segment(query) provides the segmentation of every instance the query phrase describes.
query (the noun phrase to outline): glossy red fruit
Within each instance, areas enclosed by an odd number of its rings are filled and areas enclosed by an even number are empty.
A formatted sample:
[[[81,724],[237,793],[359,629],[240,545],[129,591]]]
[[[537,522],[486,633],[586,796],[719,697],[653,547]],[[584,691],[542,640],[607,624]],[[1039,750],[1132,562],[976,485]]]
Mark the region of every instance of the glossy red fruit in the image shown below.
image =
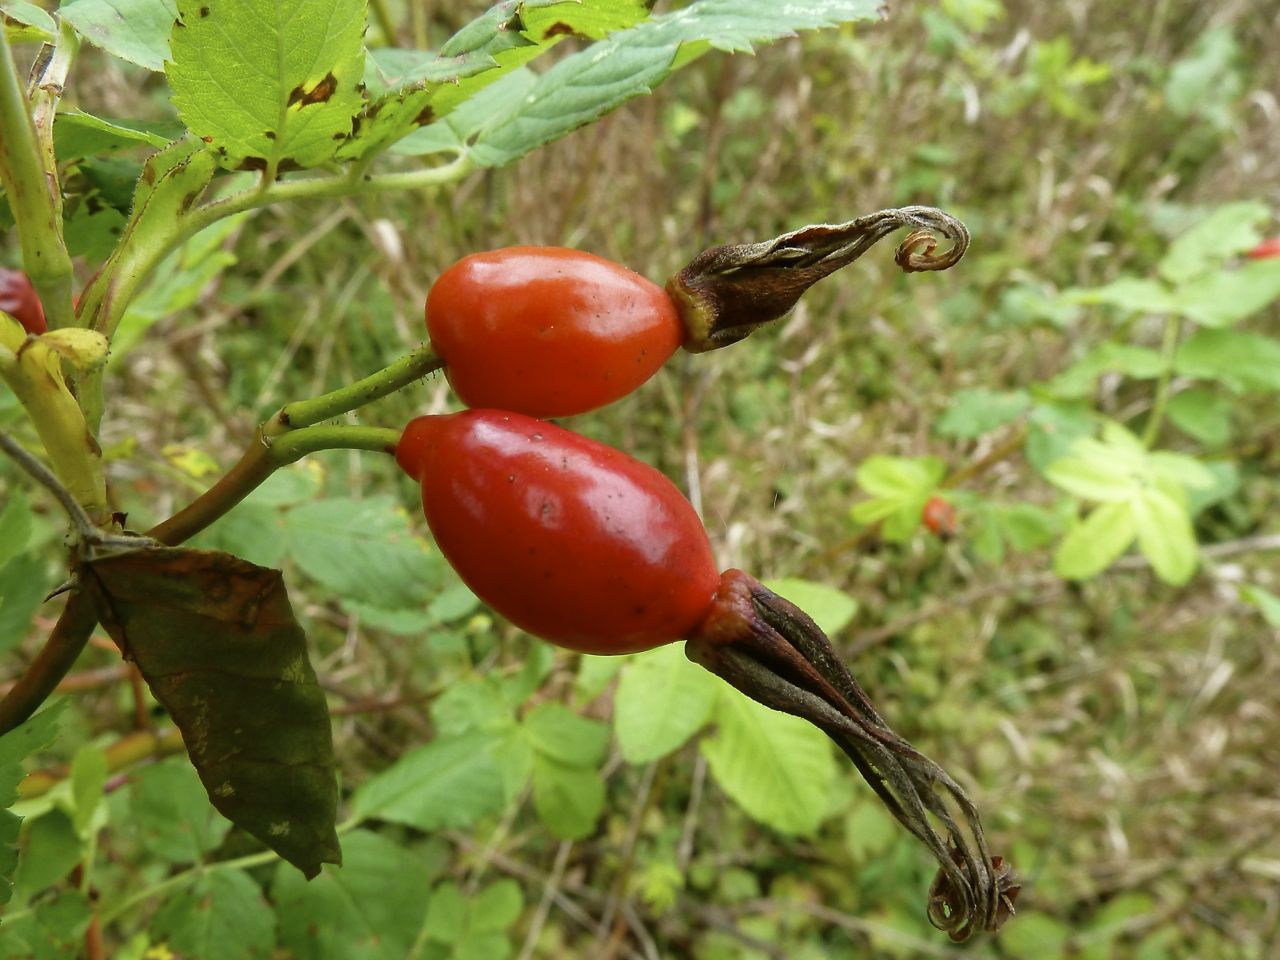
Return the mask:
[[[438,547],[470,588],[491,607],[528,632],[560,645],[588,653],[621,654],[655,647],[688,636],[706,614],[720,582],[710,545],[695,511],[670,480],[656,470],[612,448],[559,427],[520,414],[481,409],[415,419],[406,427],[395,454],[402,468],[421,483],[424,512]]]
[[[47,331],[47,324],[41,301],[29,278],[24,272],[0,267],[0,309],[17,319],[28,333],[39,335]]]
[[[1280,258],[1280,237],[1276,237],[1264,241],[1246,253],[1246,257],[1250,259],[1265,259]]]
[[[680,346],[685,335],[674,305],[661,287],[624,267],[588,253],[564,248],[517,246],[468,256],[447,269],[430,289],[426,304],[426,323],[433,348],[444,361],[447,378],[466,405],[509,410],[537,417],[570,416],[603,406],[627,394],[651,377]]]
[[[934,495],[930,497],[925,504],[922,513],[922,522],[929,530],[940,537],[946,538],[956,534],[958,527],[958,523],[956,511],[953,505],[943,497]]]

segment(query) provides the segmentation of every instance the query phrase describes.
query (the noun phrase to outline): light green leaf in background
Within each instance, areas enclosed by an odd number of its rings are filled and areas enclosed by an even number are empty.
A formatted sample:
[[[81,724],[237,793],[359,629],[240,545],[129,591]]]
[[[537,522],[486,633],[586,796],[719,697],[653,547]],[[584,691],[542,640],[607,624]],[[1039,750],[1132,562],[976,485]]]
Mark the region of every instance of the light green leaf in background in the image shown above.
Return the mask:
[[[1258,312],[1280,298],[1280,260],[1265,259],[1247,263],[1234,270],[1221,270],[1196,279],[1180,287],[1177,292],[1180,313],[1205,327],[1216,328],[1228,327]]]
[[[1216,380],[1234,389],[1246,392],[1280,392],[1280,340],[1255,333],[1207,329],[1197,331],[1180,345],[1175,358],[1175,371],[1185,376]]]
[[[1106,342],[1092,349],[1080,360],[1051,379],[1046,386],[1052,396],[1067,399],[1083,398],[1092,395],[1099,377],[1106,373],[1120,373],[1135,379],[1155,379],[1164,371],[1165,361],[1159,352],[1148,348],[1125,344]]]
[[[1132,543],[1136,535],[1136,525],[1128,499],[1104,503],[1092,511],[1089,516],[1070,530],[1059,546],[1054,559],[1054,572],[1065,579],[1087,579],[1099,573],[1120,557]]]
[[[1088,500],[1108,502],[1127,500],[1138,481],[1133,472],[1123,464],[1115,463],[1104,453],[1095,452],[1100,445],[1084,448],[1078,443],[1076,449],[1086,449],[1092,454],[1068,457],[1055,461],[1045,471],[1045,476],[1049,481],[1072,495]]]
[[[1183,284],[1215,269],[1230,259],[1254,247],[1262,238],[1259,228],[1269,221],[1271,214],[1266,204],[1259,201],[1243,201],[1219,206],[1188,230],[1175,239],[1158,265],[1158,273],[1171,284]]]
[[[911,458],[879,455],[874,455],[863,461],[855,475],[858,484],[869,493],[882,498],[899,498],[917,494],[923,490],[932,489],[942,478],[945,473],[945,463],[939,458],[933,457]]]
[[[779,578],[763,582],[766,587],[804,610],[826,634],[833,635],[846,627],[854,618],[858,609],[857,601],[841,590],[822,584],[798,578]]]
[[[1274,628],[1280,629],[1280,596],[1254,584],[1243,584],[1239,591],[1241,599],[1258,609],[1266,623]]]
[[[343,837],[343,867],[325,871],[313,881],[306,882],[294,869],[277,869],[271,889],[272,900],[277,906],[280,944],[299,960],[402,960],[409,956],[427,910],[433,868],[420,850],[412,849],[392,838],[366,830],[355,830]]]
[[[177,6],[174,0],[75,0],[59,7],[59,15],[87,40],[115,56],[153,71],[162,71],[169,51],[169,37],[177,15]]]
[[[541,754],[571,766],[596,767],[603,763],[609,740],[609,729],[601,722],[583,717],[559,703],[544,703],[536,706],[527,713],[523,722],[524,732],[532,747]]]
[[[405,824],[423,830],[434,830],[444,827],[464,827],[501,808],[505,799],[502,774],[491,752],[496,740],[492,734],[474,732],[450,738],[439,737],[407,754],[389,768],[374,776],[359,787],[352,800],[354,815],[362,819],[376,818]]]
[[[829,796],[836,770],[828,738],[806,721],[765,707],[726,687],[717,701],[713,719],[717,732],[701,741],[700,747],[714,779],[726,793],[753,818],[784,834],[807,835],[814,833],[829,810]]]
[[[1208,387],[1195,387],[1176,393],[1168,403],[1168,417],[1177,427],[1194,438],[1210,446],[1220,446],[1228,442],[1231,436],[1233,405],[1229,398]]]
[[[263,170],[269,178],[283,169],[316,167],[334,156],[340,141],[350,133],[353,119],[361,108],[360,85],[364,70],[365,4],[359,0],[239,0],[235,5],[193,0],[180,0],[166,70],[177,111],[194,135],[204,140],[225,168]]]
[[[49,577],[46,561],[33,553],[19,555],[0,567],[0,654],[15,648],[30,632],[33,620],[52,584]]]
[[[190,886],[180,889],[166,900],[150,923],[153,934],[183,956],[198,957],[202,960],[270,960],[276,944],[276,917],[265,901],[257,884],[243,871],[231,869],[214,869],[201,874]]]
[[[535,759],[533,772],[534,804],[540,820],[557,836],[563,839],[581,839],[591,834],[604,810],[606,794],[605,783],[598,771],[564,764],[544,754],[538,754]]]
[[[1023,391],[995,391],[983,388],[956,391],[950,399],[947,409],[935,423],[935,431],[942,436],[961,438],[976,438],[1018,418],[1030,408],[1031,403],[1029,395]]]
[[[230,822],[220,816],[208,802],[207,794],[189,760],[182,758],[165,760],[142,769],[132,776],[129,826],[147,852],[170,863],[195,863],[218,846],[231,826]]]
[[[57,735],[59,720],[69,701],[61,700],[46,708],[13,730],[0,737],[0,904],[7,903],[12,895],[12,879],[17,863],[17,845],[21,819],[9,810],[18,798],[18,786],[25,775],[24,760],[53,742]]]
[[[1177,307],[1177,300],[1166,286],[1154,280],[1125,277],[1103,286],[1094,288],[1079,288],[1066,291],[1061,295],[1064,302],[1077,304],[1114,306],[1130,313],[1157,314],[1173,312]]]
[[[1198,561],[1196,540],[1181,488],[1152,486],[1143,489],[1132,500],[1131,509],[1139,547],[1160,579],[1175,586],[1185,584],[1195,571]]]
[[[720,682],[704,669],[687,660],[680,645],[670,644],[630,657],[622,671],[614,703],[614,728],[623,757],[632,764],[648,763],[674,752],[705,726],[720,688]]]

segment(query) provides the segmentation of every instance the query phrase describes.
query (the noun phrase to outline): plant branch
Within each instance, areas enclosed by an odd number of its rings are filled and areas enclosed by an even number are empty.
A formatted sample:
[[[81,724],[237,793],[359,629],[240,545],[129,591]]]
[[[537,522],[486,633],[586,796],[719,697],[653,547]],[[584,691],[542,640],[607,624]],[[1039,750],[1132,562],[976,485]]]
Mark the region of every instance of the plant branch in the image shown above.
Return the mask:
[[[67,489],[49,469],[5,432],[0,431],[0,448],[29,475],[53,494],[68,515],[83,540],[91,540],[98,531],[90,517]]]
[[[69,671],[83,649],[97,622],[96,613],[86,595],[80,591],[70,595],[63,611],[41,651],[0,701],[0,735],[11,731],[31,717],[39,707],[53,692]]]
[[[0,183],[4,187],[16,224],[23,255],[24,268],[38,292],[50,327],[66,326],[74,322],[72,303],[72,264],[63,239],[59,205],[55,198],[60,194],[55,169],[44,163],[24,86],[18,76],[7,37],[0,35]],[[70,62],[56,50],[50,64]]]
[[[1182,330],[1182,318],[1176,315],[1172,315],[1166,318],[1162,342],[1161,371],[1157,384],[1156,392],[1151,412],[1142,436],[1142,442],[1147,448],[1151,448],[1158,438],[1168,406],[1175,356]]]

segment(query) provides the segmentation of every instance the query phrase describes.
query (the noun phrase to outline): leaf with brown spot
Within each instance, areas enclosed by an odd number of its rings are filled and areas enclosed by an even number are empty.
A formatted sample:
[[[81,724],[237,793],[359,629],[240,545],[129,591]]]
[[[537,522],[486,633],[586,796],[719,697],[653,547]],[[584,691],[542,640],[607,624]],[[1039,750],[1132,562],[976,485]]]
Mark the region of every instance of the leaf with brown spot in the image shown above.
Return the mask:
[[[328,708],[307,655],[306,639],[293,614],[281,574],[225,553],[181,548],[154,548],[119,554],[84,564],[80,572],[100,619],[125,656],[136,663],[151,690],[181,730],[189,755],[216,809],[312,878],[324,863],[340,863],[341,855],[335,830],[337,787]]]

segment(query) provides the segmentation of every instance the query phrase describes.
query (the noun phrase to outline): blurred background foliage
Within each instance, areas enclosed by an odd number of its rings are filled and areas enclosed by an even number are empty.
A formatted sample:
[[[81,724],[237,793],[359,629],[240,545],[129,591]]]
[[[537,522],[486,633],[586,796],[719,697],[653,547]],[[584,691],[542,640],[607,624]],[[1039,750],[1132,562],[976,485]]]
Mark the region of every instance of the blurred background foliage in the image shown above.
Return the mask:
[[[307,885],[213,815],[190,768],[174,759],[109,775],[121,730],[158,721],[106,648],[87,653],[58,748],[71,776],[29,805],[18,893],[46,956],[70,955],[90,920],[73,868],[89,859],[94,889],[121,891],[98,917],[114,957],[194,956],[863,958],[967,957],[1104,960],[1268,958],[1280,953],[1280,599],[1280,432],[1274,296],[1243,317],[1178,320],[1178,342],[1221,329],[1240,337],[1161,381],[1158,364],[1189,275],[1236,274],[1245,242],[1280,231],[1280,66],[1276,0],[1036,3],[1020,0],[895,3],[886,23],[806,35],[743,57],[707,56],[641,100],[507,168],[475,173],[453,191],[279,207],[225,223],[175,260],[130,316],[135,338],[116,347],[104,437],[116,498],[139,529],[168,515],[235,460],[256,422],[286,402],[350,382],[419,342],[431,278],[464,253],[522,242],[579,246],[663,279],[710,243],[748,241],[897,204],[933,203],[963,218],[975,237],[969,255],[948,274],[902,275],[884,248],[821,284],[777,327],[721,353],[676,359],[631,398],[568,424],[650,462],[674,477],[702,512],[720,561],[804,591],[892,725],[960,778],[983,810],[992,843],[1026,878],[1018,916],[1000,936],[953,948],[925,922],[921,901],[934,868],[851,771],[774,731],[793,766],[775,776],[727,733],[753,728],[681,671],[677,649],[623,663],[550,650],[483,611],[428,545],[410,481],[371,454],[328,453],[281,474],[198,541],[284,568],[331,703],[347,804],[344,868]],[[1048,470],[1105,419],[1141,436],[1163,391],[1156,446],[1214,475],[1179,502],[1203,550],[1195,577],[1157,576],[1146,543],[1117,560],[1080,547],[1089,576],[1067,581],[1062,551],[1089,499]],[[28,544],[1,558],[0,640],[20,663],[52,623],[36,604],[52,583],[59,518],[36,511],[5,472],[7,542]],[[86,49],[72,91],[83,108],[104,116],[136,116],[141,87],[157,122],[169,117],[164,82]],[[435,47],[483,5],[385,2],[369,39]],[[392,425],[455,406],[442,376],[362,411],[364,421]],[[958,531],[946,540],[910,520],[936,492],[956,506]],[[1169,261],[1177,239],[1233,203],[1206,235],[1206,263]],[[807,762],[805,794],[776,793]],[[659,706],[677,731],[647,728]],[[1240,303],[1231,285],[1209,304]]]

